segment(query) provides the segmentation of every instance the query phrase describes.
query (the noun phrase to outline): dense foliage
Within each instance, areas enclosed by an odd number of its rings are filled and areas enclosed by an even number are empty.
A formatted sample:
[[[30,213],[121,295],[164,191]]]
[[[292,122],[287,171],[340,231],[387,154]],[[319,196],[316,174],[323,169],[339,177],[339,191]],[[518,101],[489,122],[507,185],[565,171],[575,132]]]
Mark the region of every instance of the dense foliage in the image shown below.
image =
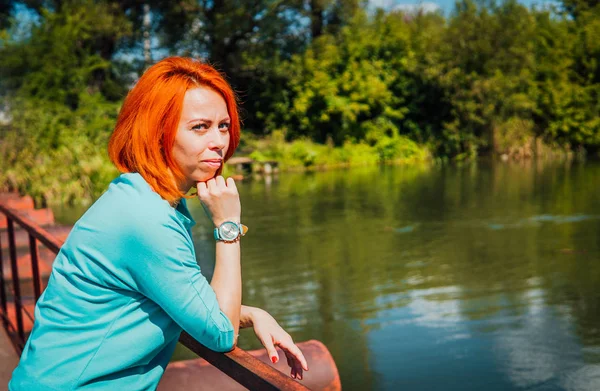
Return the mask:
[[[495,2],[458,1],[452,14],[376,10],[361,0],[211,1],[22,0],[1,2],[0,9],[0,93],[3,120],[0,126],[0,187],[18,189],[50,202],[88,200],[98,195],[115,173],[107,159],[105,147],[120,104],[128,88],[148,63],[144,60],[143,43],[151,44],[154,61],[171,54],[198,56],[225,71],[240,96],[247,140],[243,150],[257,159],[280,159],[283,165],[307,167],[374,162],[423,159],[429,153],[443,159],[466,160],[482,154],[501,154],[518,157],[540,154],[552,148],[596,154],[600,147],[600,5],[592,0],[566,0],[554,9],[528,9],[514,0]]]

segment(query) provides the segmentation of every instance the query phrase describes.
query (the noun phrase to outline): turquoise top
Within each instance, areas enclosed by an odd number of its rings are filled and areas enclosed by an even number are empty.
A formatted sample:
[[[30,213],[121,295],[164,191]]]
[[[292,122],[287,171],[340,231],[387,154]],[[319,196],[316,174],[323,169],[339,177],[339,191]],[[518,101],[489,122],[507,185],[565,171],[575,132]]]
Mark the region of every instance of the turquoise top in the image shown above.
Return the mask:
[[[75,224],[54,262],[48,285],[36,305],[34,326],[9,385],[10,391],[85,390],[155,390],[183,329],[207,347],[216,351],[224,352],[233,349],[234,330],[231,322],[220,309],[214,291],[200,272],[191,235],[191,227],[195,224],[183,198],[176,209],[154,192],[141,175],[134,173],[121,174],[110,184],[108,189]]]

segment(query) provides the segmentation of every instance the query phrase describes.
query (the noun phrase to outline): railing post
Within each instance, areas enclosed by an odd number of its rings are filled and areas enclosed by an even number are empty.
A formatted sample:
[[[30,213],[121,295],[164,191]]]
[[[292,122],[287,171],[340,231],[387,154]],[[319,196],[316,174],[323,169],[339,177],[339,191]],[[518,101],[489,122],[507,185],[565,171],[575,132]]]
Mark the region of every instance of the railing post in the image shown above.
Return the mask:
[[[18,333],[21,340],[19,344],[21,348],[24,343],[25,339],[22,312],[22,307],[20,287],[20,283],[18,275],[18,270],[14,229],[14,223],[7,215],[7,225],[9,245],[9,249],[11,264],[12,277],[15,307]]]
[[[39,268],[38,259],[38,249],[36,239],[30,232],[29,237],[29,241],[31,260],[32,275],[34,291],[35,299],[36,303],[41,294],[41,288]]]
[[[7,307],[6,288],[4,278],[4,264],[3,259],[2,242],[1,238],[2,234],[0,231],[0,309],[3,314],[7,315]],[[6,316],[2,316],[3,325],[6,330],[8,326],[8,320]],[[6,217],[6,218],[8,222],[8,217]]]

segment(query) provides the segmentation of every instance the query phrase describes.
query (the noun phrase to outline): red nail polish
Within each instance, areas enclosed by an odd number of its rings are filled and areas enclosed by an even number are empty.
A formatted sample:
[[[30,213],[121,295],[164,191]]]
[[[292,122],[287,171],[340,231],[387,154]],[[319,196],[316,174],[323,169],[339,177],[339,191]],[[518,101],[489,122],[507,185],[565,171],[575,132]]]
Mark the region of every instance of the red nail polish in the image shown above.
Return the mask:
[[[275,357],[277,356],[272,356],[271,358],[273,363],[276,363],[277,358]]]

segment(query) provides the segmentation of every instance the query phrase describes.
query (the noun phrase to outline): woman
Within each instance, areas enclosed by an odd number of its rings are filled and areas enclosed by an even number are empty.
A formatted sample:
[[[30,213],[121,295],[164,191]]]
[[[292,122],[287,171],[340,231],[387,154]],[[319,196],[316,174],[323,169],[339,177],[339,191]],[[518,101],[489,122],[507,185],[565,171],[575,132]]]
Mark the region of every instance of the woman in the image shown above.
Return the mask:
[[[239,142],[240,126],[234,94],[222,76],[210,66],[189,59],[173,57],[159,62],[147,70],[125,100],[109,143],[109,157],[122,173],[78,221],[55,259],[47,287],[36,305],[34,326],[9,385],[9,390],[155,390],[183,329],[210,349],[222,352],[231,350],[236,345],[239,327],[252,327],[275,363],[279,359],[275,346],[284,350],[293,378],[302,379],[302,370],[308,370],[305,358],[289,336],[267,312],[241,304],[240,237],[244,235],[239,197],[234,181],[220,176],[224,161],[231,157]],[[203,277],[197,264],[191,234],[194,222],[186,205],[186,193],[195,186],[199,199],[216,228],[216,264],[211,284]]]

